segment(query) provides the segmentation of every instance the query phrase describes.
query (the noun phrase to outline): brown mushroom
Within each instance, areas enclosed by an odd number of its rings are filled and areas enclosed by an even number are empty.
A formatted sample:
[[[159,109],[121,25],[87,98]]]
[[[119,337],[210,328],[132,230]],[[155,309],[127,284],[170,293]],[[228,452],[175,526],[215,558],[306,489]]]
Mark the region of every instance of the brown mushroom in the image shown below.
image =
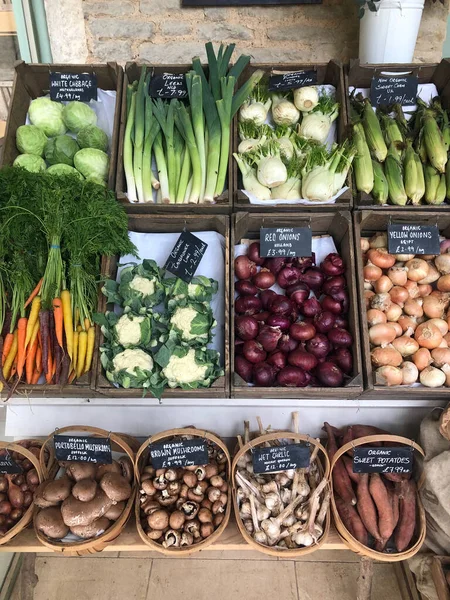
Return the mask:
[[[144,514],[147,515],[151,514],[157,510],[160,509],[160,504],[156,501],[149,498],[141,504],[141,509]]]
[[[183,476],[183,481],[189,488],[193,488],[197,483],[197,477],[194,472],[185,472]]]
[[[211,510],[213,504],[209,499],[205,498],[204,499],[201,503],[201,507],[204,508]]]
[[[127,479],[121,475],[113,472],[107,472],[102,478],[100,482],[100,487],[113,502],[118,502],[126,500],[131,496],[131,486]]]
[[[164,468],[159,468],[161,469],[156,469],[155,476],[156,474],[156,477],[164,476],[166,471],[166,469]]]
[[[63,521],[61,511],[59,507],[51,507],[42,509],[38,512],[35,518],[35,526],[38,531],[52,539],[63,539],[69,532],[69,528]]]
[[[151,477],[155,476],[155,470],[153,466],[149,465],[148,465],[144,467],[143,472],[150,475]]]
[[[219,527],[219,525],[223,522],[224,518],[225,515],[222,513],[218,513],[214,516],[213,523],[215,528]],[[253,523],[252,524],[253,526]]]
[[[166,470],[164,475],[165,475],[166,480],[170,482],[173,482],[177,480],[178,476],[177,470],[173,468],[170,468]]]
[[[192,519],[194,520],[187,521],[184,526],[184,531],[190,534],[195,538],[193,539],[198,539],[201,537],[200,534],[200,522],[196,519]]]
[[[93,463],[77,462],[68,462],[66,467],[66,475],[71,479],[77,481],[88,478],[94,478],[97,470],[97,465]]]
[[[220,499],[213,503],[212,509],[212,513],[215,515],[219,513],[224,512],[224,505]]]
[[[186,520],[186,516],[185,515],[182,511],[176,510],[170,516],[169,521],[169,525],[171,529],[177,530],[182,528]]]
[[[44,498],[43,493],[47,486],[53,481],[48,480],[41,483],[35,491],[34,502],[35,505],[41,508],[46,508],[58,505],[60,501],[49,501]],[[0,515],[1,513],[1,506],[4,502],[0,502]]]
[[[128,456],[122,456],[118,461],[119,464],[122,472],[122,474],[129,483],[133,482],[134,474],[134,469],[133,464],[131,460]]]
[[[164,474],[160,474],[153,480],[153,484],[156,489],[157,490],[161,491],[166,489],[168,484],[168,482],[165,477]]]
[[[94,499],[89,502],[83,502],[70,495],[64,502],[61,507],[61,512],[64,523],[69,527],[90,525],[95,520],[103,516],[109,509],[114,502],[101,490],[98,490]]]
[[[165,534],[164,536],[163,547],[167,548],[172,547],[179,547],[180,545],[181,539],[181,535],[179,532],[172,529],[169,529]]]
[[[147,517],[147,522],[150,529],[163,530],[169,526],[169,513],[165,510],[161,509],[157,510]]]
[[[206,508],[201,508],[198,513],[197,519],[202,523],[205,523],[212,522],[213,518],[213,516],[210,510]]]
[[[182,547],[191,546],[194,542],[194,538],[192,534],[185,532],[184,531],[181,535],[180,547]]]
[[[102,517],[85,526],[74,526],[70,528],[71,533],[75,535],[84,539],[88,539],[96,537],[102,534],[110,527],[110,521],[106,517]]]
[[[188,497],[188,499],[196,502],[201,503],[204,498],[204,494],[200,493],[201,494],[197,494],[195,491],[196,488],[191,488],[193,489],[189,489],[187,497]]]
[[[155,495],[155,499],[163,506],[170,506],[176,503],[178,498],[177,496],[170,496],[167,490],[161,490],[163,491],[159,492]]]
[[[97,482],[101,482],[100,481],[106,473],[115,473],[121,475],[122,473],[122,467],[117,461],[113,460],[112,464],[101,464],[97,466],[96,471],[95,478]]]
[[[178,496],[180,492],[181,488],[181,483],[178,481],[170,481],[167,487],[167,492],[168,492],[170,496]]]
[[[186,520],[190,520],[194,519],[197,515],[199,511],[199,504],[196,502],[188,500],[189,501],[185,501],[181,506],[180,509],[185,515],[186,516]]]
[[[78,500],[85,502],[91,501],[95,497],[97,490],[97,482],[92,479],[83,479],[78,481],[73,487],[72,491],[72,495]],[[45,497],[45,491],[44,494]]]
[[[199,467],[198,466],[194,472],[197,477],[198,481],[203,481],[206,477],[206,468],[202,466]]]
[[[221,476],[217,475],[216,475],[210,478],[210,485],[216,488],[220,488],[223,485],[224,481]]]
[[[146,532],[146,535],[151,539],[155,541],[157,541],[162,537],[163,533],[161,530],[148,529]]]
[[[189,487],[185,484],[183,483],[180,490],[180,497],[185,498],[187,498],[188,490],[189,492]]]
[[[119,502],[117,503],[112,505],[105,514],[104,517],[109,520],[111,521],[115,521],[120,518],[124,509],[125,509],[125,502]]]
[[[153,496],[157,491],[153,484],[153,482],[149,479],[147,480],[141,481],[141,494],[142,492],[148,496]]]
[[[219,500],[221,493],[219,489],[214,487],[210,487],[207,491],[207,496],[209,500],[213,503],[218,500]]]
[[[213,523],[202,523],[200,529],[200,533],[201,537],[205,539],[211,535],[214,531],[214,527]]]
[[[209,479],[214,476],[218,474],[219,470],[218,466],[216,463],[212,462],[205,466],[206,478]]]

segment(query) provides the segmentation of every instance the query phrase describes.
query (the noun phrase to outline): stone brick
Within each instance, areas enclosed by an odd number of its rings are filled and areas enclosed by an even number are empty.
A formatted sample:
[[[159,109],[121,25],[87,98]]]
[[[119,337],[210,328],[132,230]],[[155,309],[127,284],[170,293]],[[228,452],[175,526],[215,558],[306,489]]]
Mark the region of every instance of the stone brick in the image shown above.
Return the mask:
[[[290,20],[297,17],[301,14],[298,6],[271,7],[265,6],[263,7],[243,7],[238,10],[239,15],[243,17],[251,17],[260,19],[264,22],[269,23],[273,21]]]
[[[198,34],[201,39],[221,42],[225,40],[248,40],[253,38],[253,31],[246,26],[235,24],[212,24],[203,24],[198,27]]]
[[[227,21],[229,18],[229,11],[225,8],[205,8],[204,13],[205,17],[208,21],[221,22]]]
[[[200,42],[170,42],[163,44],[157,44],[145,42],[140,45],[138,55],[138,60],[146,60],[153,64],[190,64],[192,57],[199,56],[203,61],[206,58],[204,44]]]
[[[146,22],[142,20],[134,19],[99,18],[94,20],[89,20],[89,27],[92,34],[101,38],[110,38],[151,39],[154,31],[154,24],[150,22]]]
[[[97,14],[117,16],[129,15],[133,13],[136,5],[132,2],[119,0],[110,0],[103,2],[95,2],[85,1],[82,3],[83,9],[85,15]]]
[[[331,29],[321,23],[321,25],[310,26],[304,25],[296,25],[268,28],[267,35],[270,40],[283,41],[296,41],[305,42],[316,41],[319,47],[325,40],[333,39],[335,41],[337,40],[348,39],[348,31],[341,29]]]
[[[162,24],[161,28],[162,34],[173,37],[182,36],[188,35],[192,31],[192,27],[190,23],[181,21],[169,21]]]
[[[181,0],[140,0],[140,12],[144,14],[152,15],[154,14],[171,12],[175,11],[179,11],[181,8]]]
[[[103,62],[113,61],[123,62],[134,59],[130,41],[118,40],[113,40],[109,41],[94,41],[93,48],[93,56]]]

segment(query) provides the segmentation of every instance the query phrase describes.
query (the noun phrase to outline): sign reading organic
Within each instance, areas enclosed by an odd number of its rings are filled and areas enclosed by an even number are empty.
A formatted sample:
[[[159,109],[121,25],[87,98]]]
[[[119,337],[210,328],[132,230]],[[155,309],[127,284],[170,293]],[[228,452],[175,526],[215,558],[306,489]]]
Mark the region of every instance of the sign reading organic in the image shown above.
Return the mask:
[[[175,98],[182,99],[187,97],[188,93],[184,74],[162,73],[164,74],[155,75],[151,78],[149,86],[149,93],[152,98]]]
[[[207,443],[205,440],[197,440],[183,440],[153,444],[149,445],[150,457],[152,466],[156,469],[166,469],[176,467],[183,467],[199,465],[205,465],[209,463]]]
[[[412,447],[383,447],[358,447],[354,448],[353,463],[353,473],[387,473],[406,474],[411,473],[413,464],[413,453],[414,451]]]
[[[309,70],[307,71],[302,71],[283,73],[273,73],[269,79],[269,91],[287,91],[291,89],[296,89],[307,86],[317,84],[317,72],[314,70]]]
[[[59,461],[72,461],[87,462],[99,464],[112,464],[112,454],[110,438],[78,436],[66,436],[54,434],[54,444],[56,459]]]
[[[387,228],[388,240],[388,249],[391,254],[440,254],[440,250],[439,231],[436,225],[429,226],[413,224],[388,224]]]
[[[312,233],[310,228],[306,227],[301,227],[291,228],[284,227],[280,228],[260,228],[260,251],[261,257],[307,257],[312,255]]]
[[[49,88],[51,100],[60,102],[67,101],[77,101],[88,102],[91,100],[97,100],[97,76],[93,73],[76,73],[50,72],[49,77]]]

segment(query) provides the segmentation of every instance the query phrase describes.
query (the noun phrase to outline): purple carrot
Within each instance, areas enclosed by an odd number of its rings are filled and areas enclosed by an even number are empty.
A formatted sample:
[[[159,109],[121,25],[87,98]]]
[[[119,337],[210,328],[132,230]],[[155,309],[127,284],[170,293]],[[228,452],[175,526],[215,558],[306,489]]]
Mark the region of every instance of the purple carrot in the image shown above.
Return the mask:
[[[48,360],[49,352],[51,349],[51,343],[49,325],[50,315],[50,311],[46,310],[40,310],[39,317],[41,335],[42,347],[42,353],[43,369],[46,376],[48,373]]]

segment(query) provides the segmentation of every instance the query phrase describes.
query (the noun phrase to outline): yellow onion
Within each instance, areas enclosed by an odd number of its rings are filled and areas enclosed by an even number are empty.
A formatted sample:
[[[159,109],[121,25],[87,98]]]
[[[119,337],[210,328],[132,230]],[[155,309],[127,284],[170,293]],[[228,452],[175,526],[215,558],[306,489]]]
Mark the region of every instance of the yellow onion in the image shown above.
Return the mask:
[[[433,283],[439,279],[440,275],[433,262],[431,261],[427,261],[428,267],[428,272],[426,276],[421,280],[417,283],[422,284],[429,284]]]
[[[397,338],[392,342],[392,346],[400,353],[402,357],[406,357],[411,356],[419,349],[419,345],[416,340],[407,335],[402,336]]]
[[[420,372],[420,382],[427,387],[434,388],[440,387],[444,385],[446,381],[446,377],[445,373],[441,370],[431,366],[429,366]]]
[[[427,262],[423,260],[418,258],[413,258],[415,259],[409,260],[406,264],[408,271],[408,279],[412,281],[417,282],[424,279],[428,275],[429,267]]]
[[[445,275],[441,276],[437,282],[437,289],[442,292],[450,292],[450,274]]]
[[[410,298],[416,298],[420,296],[420,294],[417,282],[409,280],[408,280],[404,287],[407,289],[409,294]]]
[[[450,365],[446,364],[444,366],[443,364],[442,370],[444,373],[446,377],[445,387],[450,387]]]
[[[429,284],[419,284],[418,287],[418,289],[420,297],[426,297],[428,296],[432,293],[433,289],[431,285]]]
[[[449,346],[450,344],[450,332],[446,334],[443,337],[443,338],[447,343]]]
[[[388,321],[397,321],[402,314],[402,307],[394,303],[392,303],[386,311],[386,316]]]
[[[381,294],[376,294],[371,298],[370,303],[371,308],[380,309],[378,310],[386,311],[390,306],[392,304],[390,296],[388,293],[379,293]]]
[[[450,253],[446,253],[440,255],[436,257],[434,263],[440,273],[444,275],[450,274]]]
[[[414,333],[414,337],[420,346],[431,350],[439,346],[441,342],[443,337],[438,328],[434,325],[427,322],[419,324]]]
[[[413,254],[400,254],[396,255],[397,262],[406,262],[414,258],[416,256]]]
[[[369,241],[370,248],[386,248],[387,246],[387,233],[385,232],[378,232],[372,236]]]
[[[404,286],[407,281],[407,268],[402,265],[400,267],[396,264],[388,269],[387,275],[394,285],[399,286]]]
[[[437,367],[441,368],[445,364],[450,365],[450,349],[446,348],[436,348],[432,350],[431,355],[433,360],[433,364]]]
[[[443,319],[438,318],[428,319],[428,323],[435,325],[439,330],[441,332],[442,336],[444,336],[448,333],[449,327],[447,322]]]
[[[366,253],[369,250],[370,246],[369,239],[367,238],[361,238],[360,243],[361,248],[362,252]]]
[[[447,341],[443,338],[439,346],[437,347],[440,348],[447,348],[449,347]]]
[[[369,309],[367,312],[367,319],[369,326],[370,327],[375,326],[374,325],[387,322],[387,317],[385,313],[377,309]]]
[[[373,264],[369,261],[366,265],[363,270],[364,280],[367,282],[373,282],[377,281],[381,277],[383,273],[381,268]]]
[[[404,287],[399,286],[395,285],[390,291],[389,294],[392,301],[402,307],[403,307],[404,303],[408,300],[409,296],[408,290]]]
[[[371,301],[371,300],[375,295],[375,293],[371,290],[365,290],[364,292],[364,296],[365,304],[366,308],[369,308]]]
[[[409,361],[405,361],[401,366],[402,376],[402,385],[411,385],[417,381],[419,377],[419,372],[416,366],[413,362]]]
[[[445,310],[447,306],[447,299],[444,297],[436,295],[433,293],[423,299],[423,303],[422,305],[424,314],[430,318],[443,318]]]
[[[377,369],[375,373],[375,381],[377,385],[385,385],[390,386],[401,385],[403,380],[402,372],[399,368],[392,366],[382,366]]]
[[[405,315],[403,315],[398,319],[397,323],[401,326],[403,332],[410,330],[414,332],[418,325],[416,318]]]
[[[395,256],[389,254],[387,248],[371,248],[367,254],[368,258],[374,265],[378,266],[383,269],[388,269],[394,265],[396,261]]]
[[[412,354],[412,359],[414,363],[417,367],[419,371],[421,371],[430,365],[433,361],[430,353],[428,349],[424,348],[420,348],[413,356]]]
[[[393,283],[389,277],[385,275],[382,275],[379,279],[374,282],[373,286],[374,290],[377,294],[380,293],[386,293],[390,291],[393,286]]]
[[[402,327],[398,324],[400,323],[396,322],[392,321],[387,323],[392,326],[394,329],[396,333],[396,337],[401,336],[403,332]]]
[[[417,318],[423,316],[424,312],[422,306],[423,302],[421,298],[417,299],[413,299],[409,298],[405,303],[403,309],[406,314]]]
[[[372,364],[377,367],[388,365],[394,366],[398,367],[403,361],[402,354],[394,348],[389,346],[384,348],[380,347],[376,348],[371,352],[371,356]]]
[[[385,324],[379,324],[375,325],[369,329],[369,337],[370,341],[373,345],[380,346],[385,346],[389,344],[396,338],[397,334],[396,330],[392,324],[387,323]]]
[[[364,290],[374,291],[373,290],[373,286],[370,282],[364,281]]]

